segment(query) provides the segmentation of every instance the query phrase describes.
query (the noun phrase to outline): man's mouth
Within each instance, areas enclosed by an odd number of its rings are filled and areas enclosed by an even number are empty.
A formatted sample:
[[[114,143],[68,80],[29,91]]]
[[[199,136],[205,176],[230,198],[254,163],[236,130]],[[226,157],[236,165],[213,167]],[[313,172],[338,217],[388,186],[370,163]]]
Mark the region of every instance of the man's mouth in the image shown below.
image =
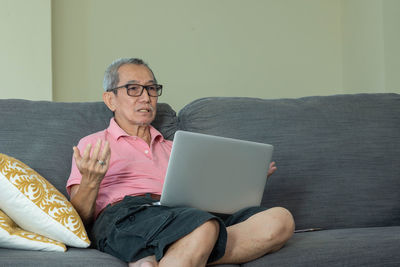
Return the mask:
[[[153,109],[152,107],[144,107],[139,109],[138,108],[137,112],[144,113],[148,113],[154,110]]]

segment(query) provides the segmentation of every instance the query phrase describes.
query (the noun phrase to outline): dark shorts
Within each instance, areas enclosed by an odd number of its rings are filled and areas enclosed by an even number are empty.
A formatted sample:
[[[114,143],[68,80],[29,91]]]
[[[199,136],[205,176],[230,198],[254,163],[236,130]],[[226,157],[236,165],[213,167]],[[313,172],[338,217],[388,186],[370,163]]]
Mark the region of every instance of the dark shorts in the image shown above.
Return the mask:
[[[215,261],[223,256],[225,252],[227,237],[226,227],[243,221],[255,214],[267,209],[262,207],[254,207],[243,209],[232,215],[213,214],[192,208],[184,207],[169,207],[152,204],[156,201],[148,197],[136,197],[126,196],[123,201],[117,204],[107,206],[97,219],[92,230],[92,237],[95,247],[101,251],[112,255],[126,262],[132,262],[151,255],[155,255],[157,262],[161,259],[170,245],[179,239],[188,234],[207,221],[213,219],[217,220],[220,225],[219,237],[209,258],[209,262]]]

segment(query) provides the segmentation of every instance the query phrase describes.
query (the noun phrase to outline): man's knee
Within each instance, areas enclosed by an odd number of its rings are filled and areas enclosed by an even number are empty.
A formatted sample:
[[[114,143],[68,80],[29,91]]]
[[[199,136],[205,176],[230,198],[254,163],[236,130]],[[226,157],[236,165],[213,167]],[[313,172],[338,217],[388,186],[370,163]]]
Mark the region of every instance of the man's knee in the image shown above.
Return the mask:
[[[257,238],[262,242],[272,243],[276,246],[282,246],[290,239],[293,234],[294,230],[294,222],[292,214],[286,209],[281,207],[275,207],[256,214],[252,217],[250,219],[255,221],[259,230],[257,233]]]
[[[174,247],[180,247],[179,252],[177,252],[179,256],[175,260],[182,264],[178,266],[196,266],[200,263],[205,264],[212,250],[219,235],[219,225],[218,221],[213,219],[205,222],[188,235],[174,243],[168,250],[166,256],[168,256],[168,251],[174,251]]]
[[[218,221],[214,219],[207,221],[197,228],[196,231],[200,234],[202,238],[211,239],[211,242],[215,242],[217,239],[219,235],[220,226]]]
[[[271,227],[271,231],[269,236],[266,238],[276,241],[278,245],[284,245],[292,236],[294,232],[295,227],[295,223],[292,215],[287,209],[280,207],[276,207],[268,210],[269,217],[274,219],[269,219],[269,223]]]
[[[195,249],[197,251],[203,247],[206,251],[210,246],[212,249],[219,235],[219,224],[217,220],[213,219],[205,222],[192,231],[192,232],[183,238],[183,239],[187,241],[186,245],[185,245],[188,250],[191,248]]]

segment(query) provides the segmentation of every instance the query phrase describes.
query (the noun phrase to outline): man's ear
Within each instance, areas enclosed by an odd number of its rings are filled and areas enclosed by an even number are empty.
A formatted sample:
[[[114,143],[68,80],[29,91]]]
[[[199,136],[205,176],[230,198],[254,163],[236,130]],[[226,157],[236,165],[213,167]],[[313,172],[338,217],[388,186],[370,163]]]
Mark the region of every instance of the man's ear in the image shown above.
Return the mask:
[[[115,112],[116,107],[115,109],[114,98],[114,93],[112,92],[104,92],[102,96],[103,96],[103,100],[104,102],[107,106],[112,112]]]

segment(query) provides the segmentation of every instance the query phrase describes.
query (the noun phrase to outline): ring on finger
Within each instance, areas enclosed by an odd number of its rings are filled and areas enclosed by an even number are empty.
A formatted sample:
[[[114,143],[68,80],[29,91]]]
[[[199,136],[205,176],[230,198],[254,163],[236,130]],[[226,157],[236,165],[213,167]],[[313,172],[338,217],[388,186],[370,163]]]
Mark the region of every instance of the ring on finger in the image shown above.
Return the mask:
[[[101,160],[96,161],[99,163],[97,164],[103,165],[101,166],[105,165],[105,162]]]

